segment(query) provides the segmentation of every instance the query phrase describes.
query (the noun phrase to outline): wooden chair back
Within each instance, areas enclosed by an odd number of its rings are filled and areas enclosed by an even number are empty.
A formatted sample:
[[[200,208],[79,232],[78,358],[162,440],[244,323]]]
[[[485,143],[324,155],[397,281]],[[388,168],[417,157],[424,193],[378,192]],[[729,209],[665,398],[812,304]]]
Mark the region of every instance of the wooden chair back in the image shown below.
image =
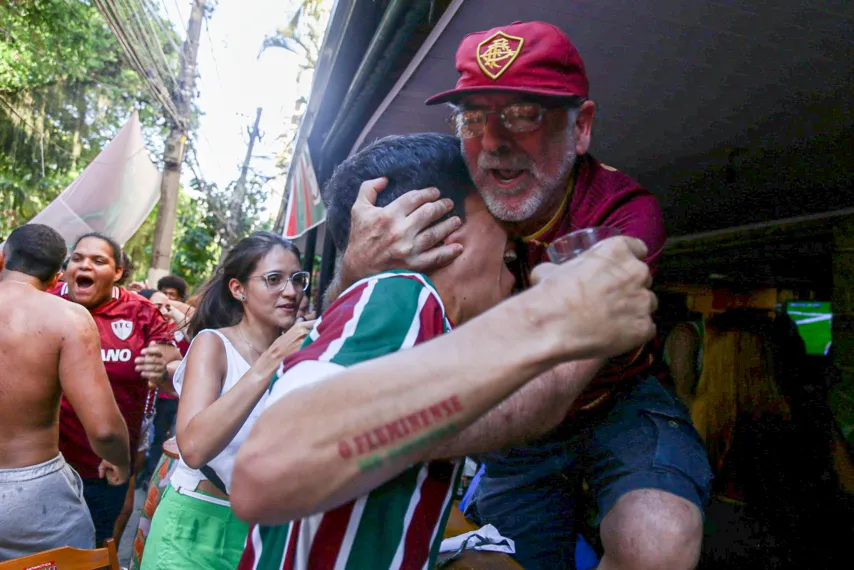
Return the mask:
[[[86,550],[67,547],[63,547],[49,550],[0,563],[0,570],[99,570],[103,569],[120,570],[115,542],[113,539],[107,539],[102,548],[91,550]]]

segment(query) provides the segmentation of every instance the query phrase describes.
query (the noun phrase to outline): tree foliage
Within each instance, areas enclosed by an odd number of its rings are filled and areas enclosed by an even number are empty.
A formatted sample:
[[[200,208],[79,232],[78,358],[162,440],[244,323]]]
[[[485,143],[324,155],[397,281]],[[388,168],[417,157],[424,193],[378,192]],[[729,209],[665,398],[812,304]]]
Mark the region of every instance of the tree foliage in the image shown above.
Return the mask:
[[[79,0],[19,0],[0,4],[0,159],[0,234],[5,234],[40,211],[68,185],[114,136],[134,110],[138,110],[147,146],[153,157],[160,156],[165,125],[159,105],[153,104],[141,78],[123,64],[121,49],[98,12],[90,3]]]

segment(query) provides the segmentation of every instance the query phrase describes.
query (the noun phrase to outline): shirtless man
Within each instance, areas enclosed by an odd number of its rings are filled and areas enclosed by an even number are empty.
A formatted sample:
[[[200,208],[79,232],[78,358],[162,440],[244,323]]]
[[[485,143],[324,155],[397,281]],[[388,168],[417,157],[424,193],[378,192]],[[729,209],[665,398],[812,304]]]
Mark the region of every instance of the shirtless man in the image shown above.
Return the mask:
[[[0,561],[66,545],[81,548],[95,547],[94,527],[83,496],[82,480],[58,452],[58,421],[60,398],[64,394],[77,411],[93,449],[105,460],[117,466],[117,470],[106,474],[111,484],[122,484],[128,477],[130,460],[127,428],[114,399],[100,355],[99,336],[93,319],[83,307],[43,292],[55,284],[66,253],[65,241],[55,230],[41,224],[28,224],[13,231],[0,254],[0,418]]]

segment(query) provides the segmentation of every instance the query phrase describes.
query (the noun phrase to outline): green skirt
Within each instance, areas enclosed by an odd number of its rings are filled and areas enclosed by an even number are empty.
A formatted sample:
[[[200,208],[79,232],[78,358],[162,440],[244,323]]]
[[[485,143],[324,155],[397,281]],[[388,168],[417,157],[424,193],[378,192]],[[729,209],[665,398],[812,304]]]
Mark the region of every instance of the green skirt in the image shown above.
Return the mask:
[[[249,528],[247,524],[237,519],[229,507],[180,494],[169,485],[154,514],[142,557],[141,570],[235,570],[241,558]]]

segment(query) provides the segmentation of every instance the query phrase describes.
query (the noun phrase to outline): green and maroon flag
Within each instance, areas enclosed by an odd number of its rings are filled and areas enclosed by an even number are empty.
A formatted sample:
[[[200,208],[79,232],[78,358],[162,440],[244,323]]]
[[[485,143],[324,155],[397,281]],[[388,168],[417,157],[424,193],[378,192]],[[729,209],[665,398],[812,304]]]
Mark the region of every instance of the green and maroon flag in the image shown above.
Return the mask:
[[[285,226],[284,237],[291,239],[299,237],[306,232],[322,223],[326,220],[326,211],[321,196],[319,187],[313,167],[307,144],[303,144],[296,153],[289,172],[286,191],[288,195],[288,199],[285,220]]]

